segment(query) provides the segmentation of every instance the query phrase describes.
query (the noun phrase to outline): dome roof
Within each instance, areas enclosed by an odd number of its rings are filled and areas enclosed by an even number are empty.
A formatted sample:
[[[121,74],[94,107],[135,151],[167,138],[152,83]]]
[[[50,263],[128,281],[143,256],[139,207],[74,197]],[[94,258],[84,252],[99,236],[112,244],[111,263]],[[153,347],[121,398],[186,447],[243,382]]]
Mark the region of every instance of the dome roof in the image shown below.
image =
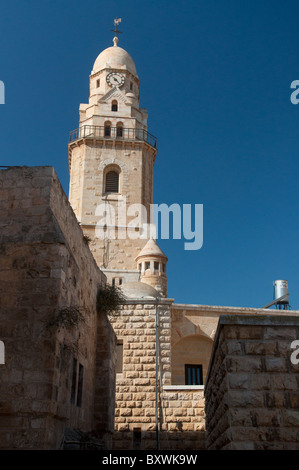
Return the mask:
[[[132,282],[124,283],[121,287],[121,289],[126,298],[131,299],[150,299],[152,300],[161,297],[158,291],[149,285],[144,283],[140,281],[141,282]]]
[[[140,252],[136,258],[136,260],[140,259],[141,257],[154,256],[162,257],[166,259],[167,261],[167,257],[159,247],[154,239],[149,239],[145,246],[144,247]]]
[[[95,61],[93,68],[92,73],[93,74],[105,68],[111,68],[128,70],[130,72],[134,75],[137,76],[136,66],[132,58],[125,50],[115,45],[102,51],[99,55]]]

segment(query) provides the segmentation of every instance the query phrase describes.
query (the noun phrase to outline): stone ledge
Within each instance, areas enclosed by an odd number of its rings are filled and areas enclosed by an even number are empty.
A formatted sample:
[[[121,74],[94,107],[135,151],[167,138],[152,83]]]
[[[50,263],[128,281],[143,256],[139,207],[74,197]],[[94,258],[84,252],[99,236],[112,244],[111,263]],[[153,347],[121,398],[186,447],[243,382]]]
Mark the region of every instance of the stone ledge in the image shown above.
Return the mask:
[[[296,310],[297,315],[283,313],[283,314],[276,313],[265,315],[221,315],[219,319],[219,325],[224,325],[228,324],[230,325],[234,325],[267,326],[277,325],[278,326],[299,326],[299,312]]]
[[[204,385],[164,385],[163,387],[163,391],[167,391],[184,390],[188,391],[197,390],[204,390]]]
[[[269,309],[262,308],[246,307],[222,306],[207,305],[189,304],[185,304],[173,303],[172,307],[175,310],[193,310],[197,312],[203,311],[204,313],[207,312],[219,314],[219,313],[223,312],[223,315],[227,314],[236,315],[245,315],[247,314],[259,316],[262,315],[269,315]],[[293,312],[299,315],[299,310],[278,310],[270,310],[272,315],[292,315]]]

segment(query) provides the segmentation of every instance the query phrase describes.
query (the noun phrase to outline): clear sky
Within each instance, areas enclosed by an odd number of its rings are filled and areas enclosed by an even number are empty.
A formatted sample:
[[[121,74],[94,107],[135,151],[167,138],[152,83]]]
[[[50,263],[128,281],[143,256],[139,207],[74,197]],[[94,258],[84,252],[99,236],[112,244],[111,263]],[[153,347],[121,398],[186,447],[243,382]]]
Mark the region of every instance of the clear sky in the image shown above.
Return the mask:
[[[102,50],[112,45],[113,18],[122,18],[119,46],[127,50],[134,59],[141,82],[140,91],[141,105],[149,111],[149,131],[158,138],[158,152],[154,173],[154,203],[204,204],[204,244],[199,251],[184,251],[184,240],[160,240],[159,244],[168,257],[168,295],[180,303],[253,307],[262,307],[273,299],[273,280],[288,279],[291,308],[299,309],[298,209],[299,139],[299,106],[291,103],[291,82],[299,79],[299,0],[175,0],[131,0],[121,1],[83,0],[11,0],[0,5],[0,80],[5,83],[5,105],[0,105],[0,165],[53,165],[67,195],[69,180],[67,157],[68,133],[78,127],[78,104],[88,102],[88,80],[95,59]]]

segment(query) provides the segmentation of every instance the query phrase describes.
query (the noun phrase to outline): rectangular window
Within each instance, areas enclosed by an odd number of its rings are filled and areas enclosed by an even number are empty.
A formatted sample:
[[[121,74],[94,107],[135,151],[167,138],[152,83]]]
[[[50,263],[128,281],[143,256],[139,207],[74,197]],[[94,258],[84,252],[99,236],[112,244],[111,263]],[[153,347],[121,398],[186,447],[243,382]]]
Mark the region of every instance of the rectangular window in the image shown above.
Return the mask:
[[[122,340],[118,340],[117,342],[117,346],[116,350],[117,352],[116,369],[116,373],[122,373],[123,371],[123,342]]]
[[[145,269],[147,269],[145,270],[150,269],[150,262],[146,262],[145,265]]]
[[[159,269],[159,263],[158,262],[154,262],[154,267],[155,271],[158,271]]]
[[[83,390],[83,365],[79,364],[78,384],[77,397],[77,406],[81,408]]]
[[[77,379],[77,361],[74,357],[73,359],[72,375],[71,380],[71,403],[74,404],[75,402],[76,393]]]
[[[97,89],[99,86],[100,88],[100,80],[99,78],[96,82]]]
[[[188,385],[203,385],[203,380],[202,365],[194,365],[186,364],[185,367],[185,384]]]

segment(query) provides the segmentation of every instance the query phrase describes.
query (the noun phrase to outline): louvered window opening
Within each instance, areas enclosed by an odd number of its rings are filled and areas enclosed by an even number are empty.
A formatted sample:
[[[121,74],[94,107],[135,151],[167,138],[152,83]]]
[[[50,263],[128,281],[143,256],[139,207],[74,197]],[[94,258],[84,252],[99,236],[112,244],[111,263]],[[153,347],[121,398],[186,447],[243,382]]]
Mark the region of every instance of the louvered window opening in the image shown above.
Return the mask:
[[[118,173],[114,171],[110,171],[106,176],[106,183],[105,192],[108,193],[118,193],[119,189],[119,177]]]

